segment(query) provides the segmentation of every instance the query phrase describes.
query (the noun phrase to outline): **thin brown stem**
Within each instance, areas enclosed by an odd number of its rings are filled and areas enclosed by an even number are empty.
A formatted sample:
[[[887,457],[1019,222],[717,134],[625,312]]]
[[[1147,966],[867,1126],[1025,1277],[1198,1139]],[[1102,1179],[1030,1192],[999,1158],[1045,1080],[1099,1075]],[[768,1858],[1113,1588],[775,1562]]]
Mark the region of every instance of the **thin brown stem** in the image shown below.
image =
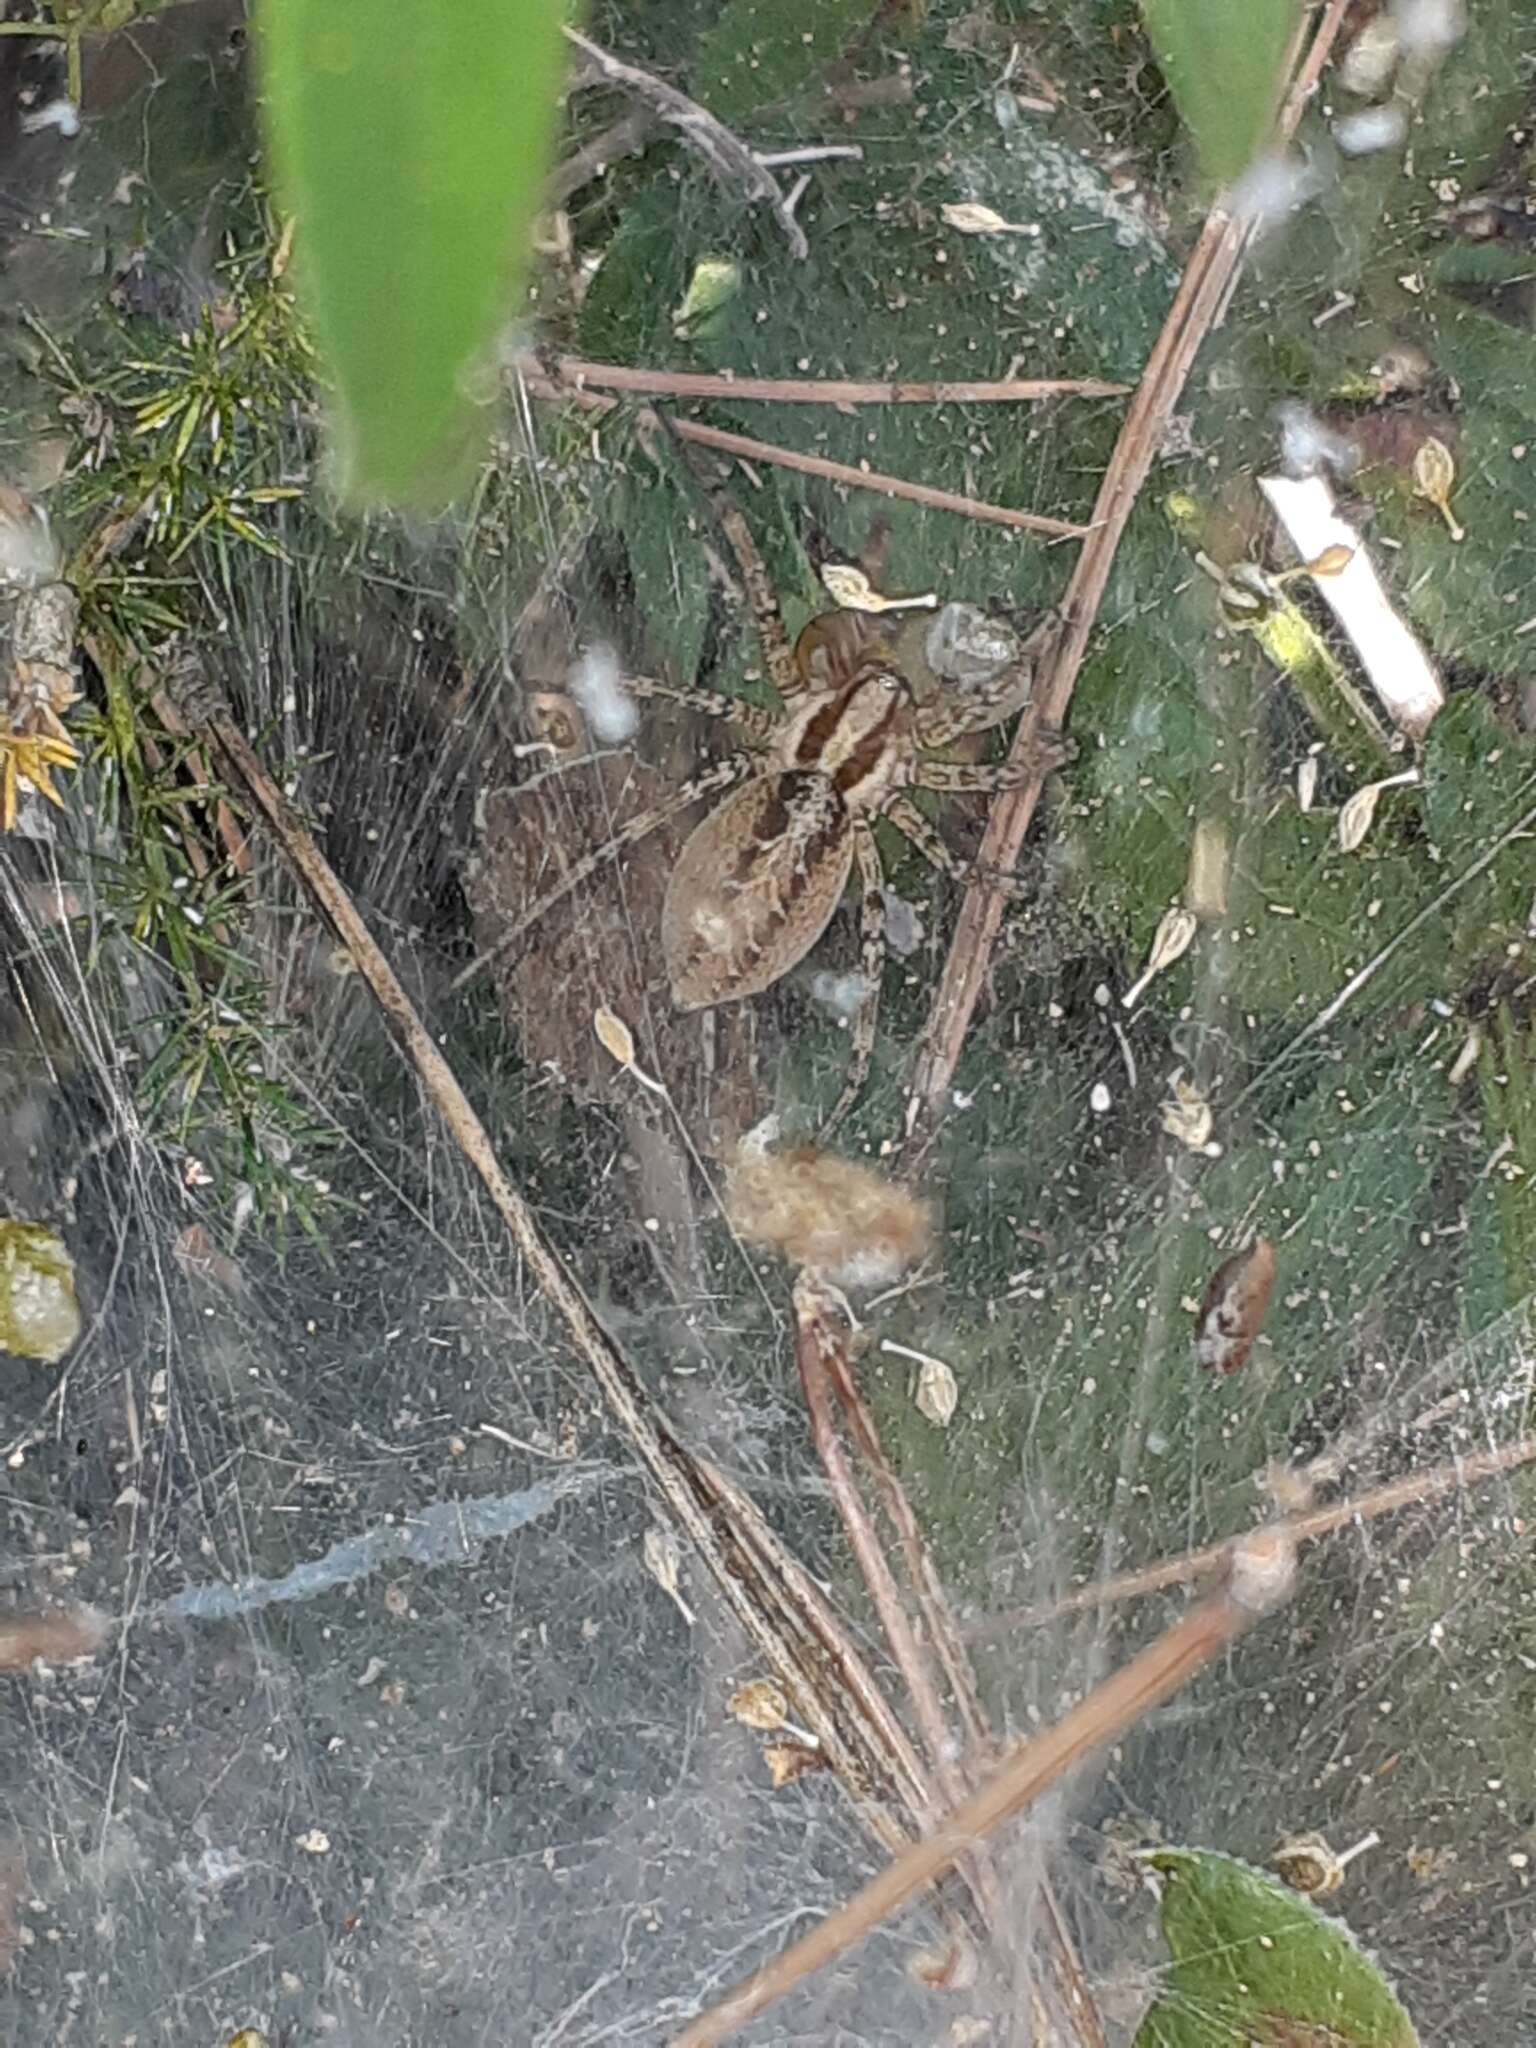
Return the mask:
[[[1092,529],[1078,523],[1021,511],[784,447],[686,419],[674,419],[668,424],[677,436],[750,460],[769,463],[860,489],[866,489],[974,519],[1064,539],[1084,539]]]
[[[933,1832],[904,1852],[848,1902],[746,1980],[676,2037],[674,2048],[714,2048],[813,1972],[840,1956],[1005,1821],[1021,1813],[1092,1752],[1116,1741],[1150,1710],[1164,1702],[1267,1613],[1288,1598],[1294,1582],[1294,1555],[1281,1530],[1258,1530],[1234,1550],[1232,1577],[1209,1599],[1167,1631],[1041,1735],[1016,1747],[995,1773]]]
[[[1134,387],[1098,379],[1027,378],[966,382],[864,381],[754,377],[723,373],[678,372],[601,363],[563,355],[551,362],[528,353],[518,358],[518,367],[530,376],[551,376],[576,388],[702,399],[719,398],[754,401],[842,406],[869,404],[1019,403],[1060,396],[1107,398],[1127,395]]]
[[[830,1398],[832,1358],[845,1352],[847,1335],[839,1310],[827,1292],[805,1273],[796,1280],[793,1295],[796,1326],[796,1354],[815,1447],[850,1545],[894,1659],[906,1684],[931,1765],[951,1805],[958,1798],[963,1784],[949,1756],[949,1734],[929,1667],[901,1602],[899,1590],[853,1475],[838,1433]]]
[[[1066,627],[1038,678],[1033,701],[1021,720],[1009,760],[1028,762],[1042,726],[1062,726],[1122,536],[1197,354],[1228,301],[1247,239],[1248,228],[1218,203],[1207,219],[1129,408],[1096,501],[1090,534],[1079,556],[1062,606]],[[972,1016],[986,983],[1006,899],[974,881],[962,904],[946,964],[933,1000],[906,1110],[909,1142],[946,1099]],[[1046,779],[1043,768],[994,805],[976,864],[976,872],[1013,871]],[[1327,0],[1307,51],[1295,74],[1277,125],[1282,139],[1292,136],[1344,19],[1351,0]]]
[[[1498,1450],[1474,1454],[1420,1474],[1412,1474],[1348,1501],[1289,1517],[1283,1525],[1297,1545],[1316,1541],[1352,1523],[1367,1521],[1406,1506],[1425,1504],[1536,1460],[1536,1437],[1528,1437]],[[1209,1576],[1222,1568],[1231,1558],[1236,1539],[1228,1539],[1150,1566],[1102,1580],[1056,1600],[990,1617],[964,1631],[968,1642],[986,1640]]]
[[[809,254],[804,233],[787,208],[783,192],[770,171],[762,166],[747,145],[704,107],[662,79],[617,57],[570,26],[563,31],[584,62],[574,81],[576,85],[606,84],[622,90],[649,108],[656,118],[676,131],[681,141],[698,154],[719,182],[740,188],[749,201],[765,200],[785,236],[792,254],[801,260]]]

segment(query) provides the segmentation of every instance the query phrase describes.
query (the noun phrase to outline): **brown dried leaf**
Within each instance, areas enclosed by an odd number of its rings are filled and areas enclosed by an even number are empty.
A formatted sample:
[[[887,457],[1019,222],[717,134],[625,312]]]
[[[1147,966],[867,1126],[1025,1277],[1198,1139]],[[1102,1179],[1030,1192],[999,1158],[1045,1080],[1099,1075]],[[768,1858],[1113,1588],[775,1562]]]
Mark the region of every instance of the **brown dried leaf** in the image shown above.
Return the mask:
[[[763,1733],[781,1727],[788,1715],[788,1704],[782,1689],[772,1679],[757,1679],[744,1684],[727,1701],[728,1710],[744,1725]]]
[[[779,1741],[765,1746],[763,1753],[774,1789],[779,1789],[802,1776],[828,1767],[825,1753],[796,1741]]]
[[[1194,1348],[1197,1363],[1222,1375],[1231,1375],[1243,1365],[1262,1327],[1276,1277],[1276,1256],[1270,1239],[1261,1236],[1246,1250],[1235,1254],[1218,1268],[1207,1289],[1198,1318]]]

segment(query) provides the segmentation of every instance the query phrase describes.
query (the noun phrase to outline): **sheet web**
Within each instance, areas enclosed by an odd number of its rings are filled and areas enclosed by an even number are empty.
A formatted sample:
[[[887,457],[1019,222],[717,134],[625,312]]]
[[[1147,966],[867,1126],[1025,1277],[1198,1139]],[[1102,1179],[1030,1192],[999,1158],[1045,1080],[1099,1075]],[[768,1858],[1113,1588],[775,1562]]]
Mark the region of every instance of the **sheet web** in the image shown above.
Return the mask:
[[[1530,1422],[1531,1328],[1528,639],[1527,328],[1447,209],[1507,178],[1512,12],[1472,24],[1426,91],[1412,155],[1333,156],[1327,92],[1307,138],[1321,193],[1270,218],[1124,543],[1070,716],[1080,755],[1047,794],[1027,873],[933,1140],[898,1160],[905,1089],[960,900],[901,840],[881,835],[891,893],[917,920],[887,967],[874,1076],[839,1147],[935,1205],[933,1248],[871,1304],[859,1379],[936,1559],[999,1737],[1037,1732],[1188,1608],[1192,1587],[1136,1575],[1252,1526],[1283,1466],[1328,1504],[1517,1443]],[[98,1655],[3,1676],[2,2032],[14,2042],[392,2044],[660,2042],[835,1905],[885,1860],[828,1774],[771,1789],[758,1736],[726,1704],[761,1666],[639,1476],[631,1450],[330,936],[259,831],[216,991],[248,1020],[260,1085],[233,1099],[193,1087],[186,979],[163,934],[132,935],[140,824],[110,763],[75,777],[50,835],[0,842],[7,938],[5,1209],[57,1223],[77,1260],[86,1333],[58,1367],[9,1361],[1,1392],[8,1602],[18,1614],[86,1601],[107,1620]],[[655,934],[680,830],[634,847],[466,991],[450,984],[559,867],[679,783],[722,742],[708,724],[643,704],[636,740],[571,741],[574,678],[636,671],[768,699],[733,590],[741,573],[697,465],[635,407],[573,413],[514,383],[495,460],[463,521],[427,532],[343,523],[314,491],[269,513],[280,550],[192,551],[188,581],[240,720],[299,801],[555,1242],[680,1434],[750,1494],[902,1699],[806,1430],[784,1265],[746,1243],[723,1210],[726,1142],[770,1111],[804,1137],[842,1084],[855,913],[765,997],[703,1023],[671,1007]],[[1536,1851],[1530,1481],[1519,1469],[1343,1528],[1303,1550],[1295,1599],[998,1840],[1013,1963],[1033,1953],[1047,1883],[1082,1956],[1108,2041],[1130,2042],[1168,1958],[1132,1848],[1185,1843],[1267,1865],[1284,1837],[1315,1830],[1352,1858],[1335,1909],[1388,1972],[1423,2036],[1521,2043],[1536,2025],[1529,1877]],[[1169,117],[1116,9],[941,10],[905,42],[862,45],[854,82],[910,69],[912,98],[847,106],[864,161],[813,166],[803,264],[686,158],[658,149],[571,198],[572,243],[540,280],[544,335],[582,357],[776,376],[1136,376],[1158,331],[1196,215]],[[1247,633],[1197,560],[1289,566],[1251,486],[1295,458],[1278,407],[1369,458],[1334,487],[1451,691],[1418,757],[1337,716],[1290,643]],[[765,555],[792,629],[819,607],[817,567],[870,554],[879,587],[1030,618],[1062,594],[1071,549],[751,462],[715,472]],[[1085,519],[1121,419],[1118,401],[1067,398],[1034,408],[713,404],[692,416],[760,439],[1065,519]],[[933,1985],[945,1925],[917,1905],[748,2030],[762,2043],[1028,2041],[1028,2000],[993,1972]],[[1196,1366],[1191,1342],[1211,1274],[1262,1235],[1278,1265],[1265,1333],[1230,1379]],[[728,8],[687,83],[763,150],[826,139],[819,97],[752,124]],[[112,241],[112,186],[178,104],[172,67],[69,187],[88,235]],[[1125,1005],[1164,911],[1198,893],[1202,844],[1224,880],[1191,948]],[[127,420],[86,281],[49,330]],[[147,241],[183,277],[202,221],[159,159]],[[265,225],[245,188],[232,194],[214,275],[259,278]],[[1412,486],[1413,451],[1432,433],[1452,447],[1460,544]],[[17,450],[58,419],[59,387],[34,359],[14,394]],[[1343,802],[1412,763],[1352,854],[1337,843]],[[302,472],[309,427],[280,407],[262,474]],[[913,1400],[922,1357],[948,1365],[959,1399],[946,1427]],[[638,61],[683,66],[682,11],[621,46]],[[1311,585],[1291,593],[1343,673],[1372,693]],[[956,852],[974,852],[985,806],[956,797],[932,812]],[[604,1006],[628,1025],[650,1091],[594,1035]],[[77,472],[54,514],[88,531],[101,507]],[[721,265],[712,314],[680,316],[705,262]],[[967,233],[942,207],[985,206],[1017,232]]]

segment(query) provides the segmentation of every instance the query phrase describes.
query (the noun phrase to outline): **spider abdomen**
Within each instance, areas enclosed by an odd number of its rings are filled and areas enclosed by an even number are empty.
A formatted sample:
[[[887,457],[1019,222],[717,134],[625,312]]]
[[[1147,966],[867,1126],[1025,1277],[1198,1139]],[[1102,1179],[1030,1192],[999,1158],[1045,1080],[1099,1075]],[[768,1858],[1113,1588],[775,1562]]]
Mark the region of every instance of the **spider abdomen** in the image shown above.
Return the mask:
[[[763,992],[805,957],[829,924],[848,881],[854,854],[852,815],[830,777],[812,770],[792,769],[755,777],[709,815],[687,841],[670,878],[662,913],[662,945],[674,999],[682,1009],[697,1009]]]

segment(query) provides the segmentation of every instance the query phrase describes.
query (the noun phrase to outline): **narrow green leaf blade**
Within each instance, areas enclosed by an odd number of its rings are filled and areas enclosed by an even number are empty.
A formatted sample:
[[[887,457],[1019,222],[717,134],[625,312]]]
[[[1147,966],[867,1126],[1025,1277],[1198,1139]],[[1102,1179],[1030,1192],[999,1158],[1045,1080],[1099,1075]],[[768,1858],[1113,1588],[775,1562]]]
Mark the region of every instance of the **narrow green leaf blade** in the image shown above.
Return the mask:
[[[1420,2048],[1414,2027],[1377,1966],[1360,1951],[1342,1922],[1326,1917],[1298,1893],[1231,1857],[1208,1851],[1177,1848],[1154,1852],[1145,1860],[1163,1877],[1162,1927],[1174,1960],[1163,1978],[1161,1995],[1142,2023],[1132,2048],[1228,2048],[1240,2040],[1274,2048]]]
[[[1221,185],[1245,171],[1262,145],[1278,101],[1283,63],[1299,14],[1298,0],[1142,0],[1143,11],[1157,58],[1183,120],[1193,136],[1207,173]]]
[[[260,20],[268,137],[279,196],[298,221],[296,250],[301,286],[334,396],[343,483],[354,498],[424,506],[444,504],[466,473],[475,447],[471,382],[511,308],[546,167],[561,66],[562,0],[266,0]]]

